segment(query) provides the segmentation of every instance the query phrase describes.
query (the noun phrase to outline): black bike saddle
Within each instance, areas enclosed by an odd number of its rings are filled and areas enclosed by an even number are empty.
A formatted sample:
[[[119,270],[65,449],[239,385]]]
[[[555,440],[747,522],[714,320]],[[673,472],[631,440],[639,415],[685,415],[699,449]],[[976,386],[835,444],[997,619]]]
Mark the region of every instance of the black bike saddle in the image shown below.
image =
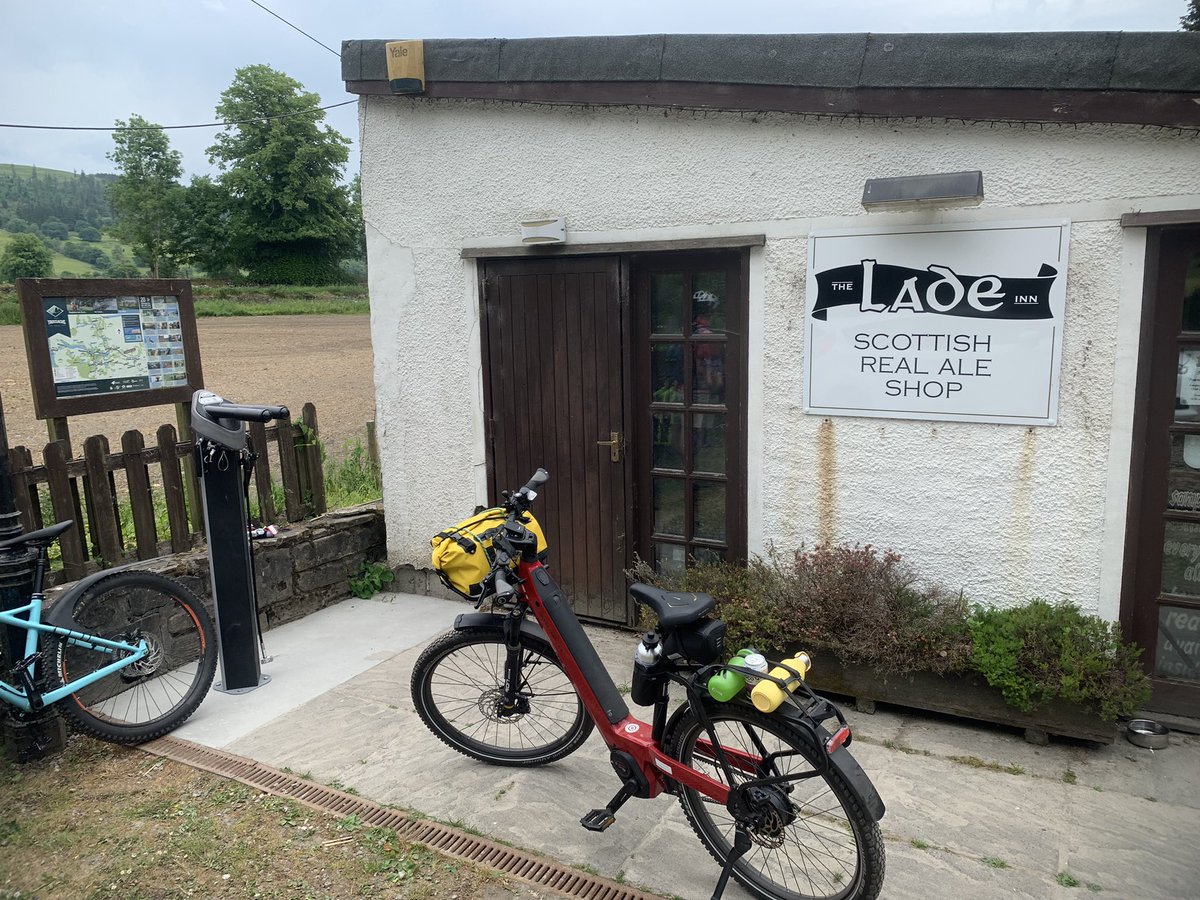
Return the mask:
[[[715,600],[711,595],[703,593],[679,593],[669,592],[641,583],[634,583],[629,589],[631,595],[636,601],[649,607],[658,618],[660,629],[668,630],[693,622],[701,618],[715,607]]]
[[[29,545],[35,547],[49,546],[62,534],[73,526],[73,520],[67,520],[43,529],[31,532],[0,542],[0,549],[6,549]]]

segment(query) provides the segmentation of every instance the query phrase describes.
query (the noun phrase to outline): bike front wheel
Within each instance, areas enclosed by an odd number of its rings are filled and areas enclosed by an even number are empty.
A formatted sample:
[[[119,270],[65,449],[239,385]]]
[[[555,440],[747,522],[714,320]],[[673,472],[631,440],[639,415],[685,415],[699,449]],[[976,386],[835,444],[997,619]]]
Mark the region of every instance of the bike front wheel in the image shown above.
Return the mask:
[[[879,828],[840,775],[831,768],[822,775],[758,788],[756,822],[748,827],[752,844],[732,869],[734,878],[760,900],[873,900],[881,889],[884,872],[884,848]],[[713,704],[706,707],[719,741],[734,761],[734,784],[754,779],[814,772],[812,742],[785,718],[762,713],[742,704]],[[726,806],[690,788],[680,787],[680,801],[688,821],[710,853],[723,865],[733,847],[736,822]],[[665,742],[670,756],[724,784],[730,783],[715,756],[708,732],[689,708],[675,724]]]
[[[594,726],[566,674],[548,643],[527,634],[520,634],[520,688],[512,702],[505,695],[505,666],[508,652],[502,631],[494,629],[468,629],[449,632],[434,640],[417,659],[411,681],[412,699],[422,720],[439,739],[461,753],[490,764],[509,766],[538,766],[568,756],[584,742]]]
[[[217,642],[211,618],[199,599],[182,584],[156,573],[134,571],[116,573],[95,583],[75,600],[72,615],[80,631],[91,635],[136,646],[144,641],[148,651],[140,660],[77,689],[58,704],[64,716],[82,731],[118,743],[137,743],[159,737],[177,727],[194,712],[211,687],[217,663]],[[92,674],[120,659],[120,654],[82,645],[68,638],[58,638],[48,675],[52,690]]]

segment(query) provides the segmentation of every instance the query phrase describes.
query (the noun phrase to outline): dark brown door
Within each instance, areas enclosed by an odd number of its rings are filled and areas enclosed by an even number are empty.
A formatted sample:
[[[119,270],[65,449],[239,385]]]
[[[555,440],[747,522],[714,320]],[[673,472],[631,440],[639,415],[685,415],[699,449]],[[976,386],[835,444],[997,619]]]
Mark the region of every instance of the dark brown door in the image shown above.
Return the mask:
[[[692,559],[702,561],[745,559],[746,549],[745,413],[746,371],[746,256],[742,253],[687,255],[674,254],[639,258],[633,264],[635,334],[633,403],[637,451],[638,555],[665,571],[679,571]]]
[[[620,262],[616,257],[492,260],[483,265],[484,397],[489,417],[489,485],[494,499],[504,490],[522,486],[540,465],[552,475],[533,510],[546,531],[552,570],[580,617],[623,624],[631,621],[626,596],[627,526],[631,513],[626,499],[627,475],[624,414],[626,385],[622,316],[628,305],[620,301]]]
[[[1125,598],[1123,619],[1131,629],[1133,638],[1146,649],[1145,660],[1155,687],[1150,709],[1189,715],[1200,715],[1200,228],[1150,232],[1148,242],[1146,313],[1150,318],[1141,353],[1144,378],[1139,379],[1139,415],[1136,430],[1145,440],[1135,442],[1131,525],[1136,530],[1131,538],[1134,589]]]

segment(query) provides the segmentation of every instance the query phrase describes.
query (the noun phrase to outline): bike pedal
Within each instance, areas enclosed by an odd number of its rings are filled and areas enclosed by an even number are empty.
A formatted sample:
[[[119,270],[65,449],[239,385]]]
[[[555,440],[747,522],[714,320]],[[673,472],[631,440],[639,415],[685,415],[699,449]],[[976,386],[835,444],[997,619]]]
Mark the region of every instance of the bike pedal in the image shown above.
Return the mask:
[[[601,808],[599,809],[593,809],[580,820],[581,825],[587,830],[595,832],[603,832],[610,826],[615,823],[615,815],[607,808]]]

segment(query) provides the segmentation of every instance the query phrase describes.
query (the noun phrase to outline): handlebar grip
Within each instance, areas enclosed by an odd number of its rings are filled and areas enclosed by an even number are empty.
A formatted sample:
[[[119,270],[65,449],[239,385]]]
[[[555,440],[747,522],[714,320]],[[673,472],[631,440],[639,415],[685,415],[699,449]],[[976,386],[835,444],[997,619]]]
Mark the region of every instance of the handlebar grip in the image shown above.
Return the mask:
[[[497,596],[501,596],[513,593],[514,589],[511,584],[507,581],[503,570],[496,570],[494,577],[494,588]]]
[[[539,468],[526,485],[520,490],[526,492],[534,491],[549,480],[549,473],[543,468]]]
[[[210,404],[204,407],[205,412],[215,418],[225,418],[243,421],[258,422],[266,422],[272,419],[280,419],[287,418],[289,414],[288,407],[251,406],[228,404]]]

